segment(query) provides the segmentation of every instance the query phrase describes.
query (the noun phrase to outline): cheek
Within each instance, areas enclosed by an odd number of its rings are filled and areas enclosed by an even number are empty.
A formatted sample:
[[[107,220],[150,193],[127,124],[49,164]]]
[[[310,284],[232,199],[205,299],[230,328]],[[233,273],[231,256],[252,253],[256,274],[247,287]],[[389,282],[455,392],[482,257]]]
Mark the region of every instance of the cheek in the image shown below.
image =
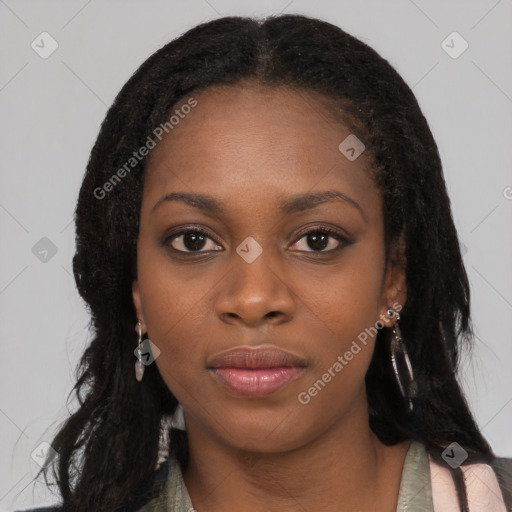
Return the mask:
[[[303,315],[309,317],[308,324],[314,335],[316,344],[314,352],[310,352],[315,361],[302,391],[308,396],[303,395],[305,400],[312,400],[309,406],[319,412],[330,404],[337,403],[342,409],[357,396],[364,385],[364,376],[370,363],[377,333],[380,308],[382,274],[384,270],[384,260],[379,258],[379,246],[375,246],[375,250],[366,252],[356,250],[336,269],[332,269],[329,279],[323,282],[319,279],[302,278],[297,293],[306,298]]]
[[[310,352],[313,362],[306,377],[297,391],[296,399],[298,419],[307,415],[312,418],[322,418],[323,424],[330,424],[355,406],[360,408],[366,401],[364,393],[365,376],[373,354],[375,337],[378,332],[376,321],[378,317],[378,301],[375,297],[378,292],[378,286],[349,286],[347,282],[332,279],[332,286],[340,285],[338,293],[325,293],[318,296],[317,314],[311,316],[311,323],[318,327],[314,329],[316,344],[315,350]]]
[[[192,391],[194,383],[193,374],[204,370],[204,350],[207,343],[204,330],[199,327],[203,325],[207,307],[206,300],[210,286],[205,279],[184,280],[175,272],[170,272],[168,264],[157,257],[152,258],[151,254],[139,251],[139,269],[138,278],[142,301],[144,318],[148,329],[148,336],[159,349],[161,355],[155,360],[159,370],[168,387],[178,399],[186,390]]]
[[[357,248],[350,252],[340,265],[332,266],[328,272],[319,270],[310,274],[298,274],[295,282],[294,291],[308,310],[319,330],[327,336],[339,340],[342,346],[356,337],[368,327],[374,326],[379,317],[381,301],[381,288],[384,269],[384,259],[380,257],[378,244],[373,251],[363,251]]]

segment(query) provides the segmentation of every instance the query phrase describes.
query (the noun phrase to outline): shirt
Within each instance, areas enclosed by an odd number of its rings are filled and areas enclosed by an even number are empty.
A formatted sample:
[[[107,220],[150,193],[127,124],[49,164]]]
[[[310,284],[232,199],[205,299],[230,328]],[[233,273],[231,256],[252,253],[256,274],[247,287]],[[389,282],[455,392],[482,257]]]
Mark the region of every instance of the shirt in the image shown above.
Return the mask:
[[[443,502],[438,499],[436,503],[437,510],[435,511],[432,489],[431,468],[429,457],[424,445],[416,441],[411,441],[404,461],[399,490],[396,512],[436,512],[440,510],[452,512],[459,512],[459,507],[451,505],[442,507]],[[145,503],[145,505],[137,505],[121,509],[131,512],[197,512],[194,508],[184,482],[180,466],[176,458],[171,455],[161,466],[144,490],[134,493],[134,502]],[[495,474],[501,491],[500,501],[504,501],[506,508],[494,509],[512,512],[512,459],[506,458],[497,458],[490,464],[491,473]],[[149,501],[144,497],[155,485],[163,483],[163,491],[156,497]],[[23,512],[69,512],[61,506],[35,509]],[[470,478],[466,482],[468,488],[477,487],[480,482]],[[480,510],[490,512],[485,505],[480,505]],[[484,484],[484,490],[489,491]]]
[[[404,461],[398,498],[396,512],[434,512],[429,457],[424,445],[416,441],[411,441]],[[164,492],[141,508],[137,512],[196,512],[183,480],[183,476],[179,463],[173,456],[168,459],[169,469],[167,482]],[[507,512],[512,512],[512,459],[498,458],[492,466],[499,482],[505,503]]]

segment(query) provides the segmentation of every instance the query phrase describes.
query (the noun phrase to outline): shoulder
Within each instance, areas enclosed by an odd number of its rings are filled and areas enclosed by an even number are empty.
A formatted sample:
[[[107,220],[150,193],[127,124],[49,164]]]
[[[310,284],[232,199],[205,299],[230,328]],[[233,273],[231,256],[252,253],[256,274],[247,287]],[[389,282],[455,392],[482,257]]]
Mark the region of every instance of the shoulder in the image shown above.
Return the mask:
[[[503,496],[505,502],[507,506],[507,510],[512,510],[512,458],[495,458],[491,464],[491,468],[492,467],[497,477]]]
[[[130,496],[128,502],[123,506],[117,509],[116,512],[137,512],[149,502],[161,493],[162,488],[165,484],[169,470],[169,463],[164,463],[147,479],[141,485],[139,489]],[[36,508],[14,511],[17,512],[70,512],[70,508],[65,508],[62,504],[53,506]]]

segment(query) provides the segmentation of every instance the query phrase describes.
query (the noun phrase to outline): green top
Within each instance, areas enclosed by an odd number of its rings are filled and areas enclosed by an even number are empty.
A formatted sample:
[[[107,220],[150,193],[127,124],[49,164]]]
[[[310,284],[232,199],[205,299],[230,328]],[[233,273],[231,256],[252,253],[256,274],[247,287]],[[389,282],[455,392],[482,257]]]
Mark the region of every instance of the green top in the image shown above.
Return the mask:
[[[431,486],[428,454],[423,444],[412,440],[405,458],[400,487],[396,512],[434,512]],[[178,462],[174,457],[170,457],[168,462],[169,466],[168,480],[164,492],[141,508],[138,512],[196,512],[184,483],[181,470]],[[496,473],[507,505],[507,511],[512,512],[512,505],[510,501],[510,495],[512,491],[512,459],[496,459],[492,466]]]

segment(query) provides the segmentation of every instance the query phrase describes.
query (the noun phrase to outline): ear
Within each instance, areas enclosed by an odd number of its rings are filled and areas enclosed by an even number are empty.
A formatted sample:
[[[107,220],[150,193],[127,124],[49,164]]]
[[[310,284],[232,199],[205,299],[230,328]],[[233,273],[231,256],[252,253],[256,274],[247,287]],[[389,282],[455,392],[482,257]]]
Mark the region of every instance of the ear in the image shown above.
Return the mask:
[[[137,279],[132,282],[132,296],[135,309],[138,320],[142,323],[142,333],[145,334],[147,330],[145,323],[142,307],[139,287]],[[135,324],[135,331],[138,332],[138,328]]]
[[[384,279],[381,297],[380,313],[379,318],[385,327],[391,327],[396,321],[395,317],[389,318],[386,311],[391,308],[398,312],[402,310],[406,302],[407,297],[406,278],[406,270],[405,243],[402,236],[391,248],[388,262]]]

